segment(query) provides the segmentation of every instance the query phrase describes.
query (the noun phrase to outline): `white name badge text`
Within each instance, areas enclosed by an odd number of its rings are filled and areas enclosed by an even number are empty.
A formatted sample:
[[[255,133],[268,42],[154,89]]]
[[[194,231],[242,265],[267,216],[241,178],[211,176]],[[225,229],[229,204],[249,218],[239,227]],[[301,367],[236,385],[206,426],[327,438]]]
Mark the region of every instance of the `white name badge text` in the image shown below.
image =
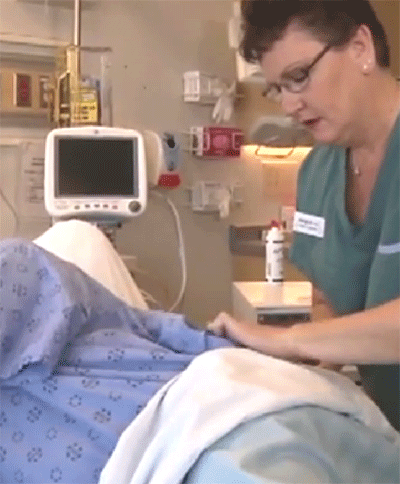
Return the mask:
[[[316,237],[320,238],[324,238],[325,222],[325,218],[296,211],[294,215],[293,227],[293,231]]]

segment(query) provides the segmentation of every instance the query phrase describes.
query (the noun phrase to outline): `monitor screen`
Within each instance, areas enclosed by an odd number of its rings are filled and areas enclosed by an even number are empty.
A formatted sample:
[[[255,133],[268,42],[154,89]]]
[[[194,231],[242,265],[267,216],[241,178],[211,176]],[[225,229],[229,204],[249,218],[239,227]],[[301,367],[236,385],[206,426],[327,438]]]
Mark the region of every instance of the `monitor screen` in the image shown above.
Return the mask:
[[[138,197],[138,146],[137,139],[118,138],[114,137],[110,138],[104,137],[94,139],[93,137],[57,137],[55,141],[55,196],[60,197],[71,196],[96,197],[119,196],[123,197],[130,196]]]

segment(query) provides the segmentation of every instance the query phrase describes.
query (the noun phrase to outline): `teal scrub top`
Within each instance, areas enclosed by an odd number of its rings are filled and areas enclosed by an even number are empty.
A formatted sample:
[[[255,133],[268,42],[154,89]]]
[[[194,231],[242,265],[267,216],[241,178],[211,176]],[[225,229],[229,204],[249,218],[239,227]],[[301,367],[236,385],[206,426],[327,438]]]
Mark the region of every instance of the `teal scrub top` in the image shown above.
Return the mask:
[[[345,199],[346,177],[346,149],[341,147],[325,145],[314,148],[304,162],[299,173],[296,210],[308,221],[310,215],[315,216],[321,230],[307,233],[300,227],[301,232],[294,232],[294,239],[290,253],[291,260],[326,297],[337,314],[342,315],[373,307],[400,296],[400,225],[400,200],[399,177],[400,153],[399,143],[400,133],[400,117],[398,117],[390,138],[382,165],[372,194],[368,211],[363,225],[353,225],[347,216]],[[399,429],[399,365],[361,365],[359,369],[364,388],[380,407],[394,427]]]

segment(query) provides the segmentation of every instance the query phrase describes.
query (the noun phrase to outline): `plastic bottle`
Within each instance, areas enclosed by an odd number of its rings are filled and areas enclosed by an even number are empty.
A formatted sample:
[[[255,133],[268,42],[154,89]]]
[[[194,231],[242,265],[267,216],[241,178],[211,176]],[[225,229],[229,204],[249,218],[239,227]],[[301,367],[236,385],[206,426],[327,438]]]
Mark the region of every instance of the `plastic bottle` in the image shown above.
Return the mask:
[[[280,226],[277,222],[273,222],[270,229],[267,233],[266,240],[266,281],[272,283],[279,283],[283,281],[283,250],[284,236]]]

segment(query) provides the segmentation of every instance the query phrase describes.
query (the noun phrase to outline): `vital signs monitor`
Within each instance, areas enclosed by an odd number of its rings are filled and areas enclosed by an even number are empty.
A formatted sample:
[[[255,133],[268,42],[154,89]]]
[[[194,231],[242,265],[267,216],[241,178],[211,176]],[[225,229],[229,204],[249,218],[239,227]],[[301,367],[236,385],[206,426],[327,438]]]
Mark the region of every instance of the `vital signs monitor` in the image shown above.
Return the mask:
[[[44,195],[46,209],[50,216],[57,219],[79,218],[91,220],[120,221],[140,214],[145,210],[147,201],[147,184],[146,165],[143,136],[135,130],[110,127],[87,126],[55,129],[47,135],[45,150],[45,191]]]

